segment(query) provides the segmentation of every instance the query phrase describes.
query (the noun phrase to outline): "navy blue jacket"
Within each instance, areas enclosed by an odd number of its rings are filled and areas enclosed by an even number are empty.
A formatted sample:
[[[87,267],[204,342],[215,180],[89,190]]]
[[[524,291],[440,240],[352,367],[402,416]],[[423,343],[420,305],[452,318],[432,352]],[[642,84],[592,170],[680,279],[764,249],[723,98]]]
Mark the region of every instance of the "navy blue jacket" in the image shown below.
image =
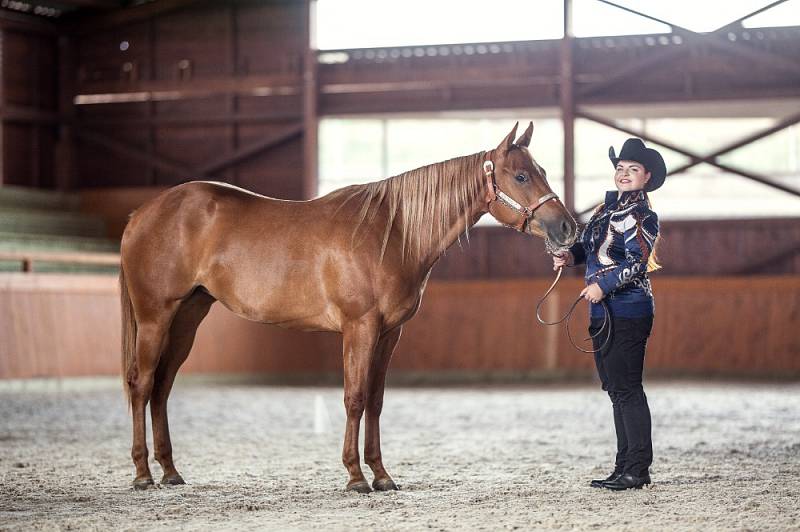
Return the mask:
[[[605,300],[613,317],[635,318],[654,315],[654,302],[650,281],[647,275],[647,262],[652,251],[659,228],[657,215],[648,206],[644,191],[625,191],[618,197],[618,191],[607,191],[604,205],[596,212],[585,226],[578,240],[570,249],[577,265],[586,262],[585,285],[597,282],[605,295]],[[603,318],[603,312],[601,304],[591,304],[591,317]]]

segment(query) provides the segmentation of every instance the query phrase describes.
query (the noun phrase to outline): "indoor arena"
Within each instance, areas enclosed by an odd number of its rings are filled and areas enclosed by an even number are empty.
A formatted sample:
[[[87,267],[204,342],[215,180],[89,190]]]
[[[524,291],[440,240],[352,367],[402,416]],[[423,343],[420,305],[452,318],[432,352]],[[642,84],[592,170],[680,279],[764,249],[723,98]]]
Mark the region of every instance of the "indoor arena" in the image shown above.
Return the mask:
[[[176,530],[797,530],[800,522],[800,0],[717,2],[605,0],[224,0],[3,0],[0,4],[0,530],[130,530],[163,526]]]

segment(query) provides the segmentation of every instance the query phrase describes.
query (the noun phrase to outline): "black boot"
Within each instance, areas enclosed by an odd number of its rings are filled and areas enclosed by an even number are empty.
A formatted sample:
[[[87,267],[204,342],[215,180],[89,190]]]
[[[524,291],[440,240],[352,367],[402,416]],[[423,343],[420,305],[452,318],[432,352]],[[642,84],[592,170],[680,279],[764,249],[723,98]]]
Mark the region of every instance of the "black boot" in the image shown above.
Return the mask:
[[[591,480],[590,486],[594,488],[602,488],[604,483],[613,481],[619,477],[622,473],[616,470],[610,474],[607,478],[603,479],[595,479]]]
[[[649,475],[647,478],[635,476],[628,473],[626,473],[610,481],[602,483],[602,487],[610,490],[619,491],[630,489],[641,489],[644,485],[649,484]]]

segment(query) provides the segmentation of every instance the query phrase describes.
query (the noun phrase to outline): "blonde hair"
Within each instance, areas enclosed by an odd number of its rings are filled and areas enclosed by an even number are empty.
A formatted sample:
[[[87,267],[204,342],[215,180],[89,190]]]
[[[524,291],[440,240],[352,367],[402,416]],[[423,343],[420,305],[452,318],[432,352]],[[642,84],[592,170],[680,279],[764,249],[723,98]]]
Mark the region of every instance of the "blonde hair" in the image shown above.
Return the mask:
[[[659,234],[657,235],[647,261],[647,272],[651,272],[656,271],[662,268],[658,261],[657,252],[661,239],[661,232],[659,229]],[[651,211],[653,210],[652,206],[651,201],[647,192],[644,192],[645,197],[648,207]]]

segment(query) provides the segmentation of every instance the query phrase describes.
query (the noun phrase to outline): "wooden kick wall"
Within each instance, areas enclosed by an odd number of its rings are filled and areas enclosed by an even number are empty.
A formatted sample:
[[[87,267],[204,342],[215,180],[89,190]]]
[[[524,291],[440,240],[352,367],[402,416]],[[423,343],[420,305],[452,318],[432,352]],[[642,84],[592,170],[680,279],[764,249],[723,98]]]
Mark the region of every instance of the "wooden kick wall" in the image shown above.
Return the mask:
[[[546,278],[531,280],[479,281],[431,281],[418,315],[406,325],[389,373],[396,376],[421,375],[429,381],[465,378],[516,380],[546,375],[590,374],[592,359],[569,346],[563,328],[542,326],[534,320],[535,303],[550,283]],[[791,276],[717,277],[685,278],[653,276],[657,302],[655,326],[649,345],[647,368],[652,374],[717,375],[748,377],[800,377],[800,339],[795,328],[800,321],[800,278]],[[0,379],[118,374],[120,322],[116,278],[105,276],[66,276],[35,274],[1,274],[0,285]],[[289,331],[245,321],[216,304],[199,331],[195,346],[183,370],[187,373],[232,373],[263,374],[275,380],[328,377],[341,373],[340,341],[338,334]],[[582,286],[580,279],[567,278],[543,312],[550,321],[566,310]],[[583,337],[586,326],[586,307],[582,304],[573,320],[574,337]]]

